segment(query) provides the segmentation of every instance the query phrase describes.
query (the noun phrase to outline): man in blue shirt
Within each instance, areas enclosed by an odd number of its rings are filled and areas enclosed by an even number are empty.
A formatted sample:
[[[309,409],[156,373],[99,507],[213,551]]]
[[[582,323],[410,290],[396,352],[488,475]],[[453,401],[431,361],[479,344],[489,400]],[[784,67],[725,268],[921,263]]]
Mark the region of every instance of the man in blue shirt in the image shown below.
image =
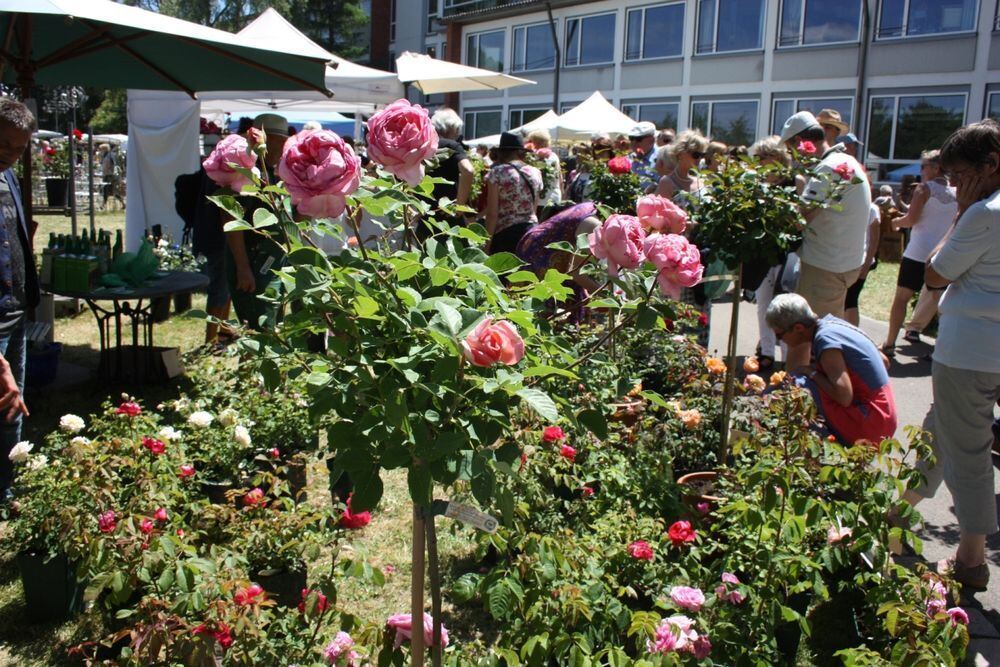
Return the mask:
[[[35,120],[30,110],[22,104],[9,98],[0,98],[0,503],[8,497],[14,473],[8,453],[20,439],[21,419],[29,414],[22,395],[26,352],[25,329],[26,313],[38,304],[39,292],[28,222],[25,217],[17,181],[11,168],[24,153],[30,142]]]

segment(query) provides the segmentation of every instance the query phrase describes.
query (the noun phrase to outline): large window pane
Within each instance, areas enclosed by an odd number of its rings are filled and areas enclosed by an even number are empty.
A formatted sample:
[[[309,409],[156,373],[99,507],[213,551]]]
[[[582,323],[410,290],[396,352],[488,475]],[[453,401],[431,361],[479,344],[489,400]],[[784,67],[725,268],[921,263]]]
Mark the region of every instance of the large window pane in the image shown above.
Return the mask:
[[[795,113],[795,100],[775,100],[774,105],[771,134],[780,134],[786,120]]]
[[[478,35],[470,35],[467,37],[466,54],[466,64],[472,66],[476,66],[476,63],[478,55],[477,47],[478,39]]]
[[[993,93],[989,95],[988,102],[987,117],[1000,121],[1000,94]]]
[[[676,128],[679,105],[675,103],[644,103],[639,105],[631,104],[623,106],[623,112],[637,121],[647,121],[652,123],[659,129]]]
[[[708,118],[710,105],[707,103],[692,103],[692,109],[691,120],[689,124],[692,129],[697,129],[705,133],[709,133],[709,125]]]
[[[642,42],[643,10],[630,10],[627,14],[626,47],[625,60],[634,60],[642,57],[641,42]]]
[[[478,138],[500,133],[501,131],[501,110],[493,110],[491,111],[467,111],[464,115],[465,123],[464,132],[464,136],[468,138]]]
[[[780,46],[798,45],[800,42],[800,32],[802,17],[802,4],[804,0],[784,0],[782,7],[780,32],[779,41]]]
[[[965,98],[961,95],[937,95],[933,96],[900,96],[896,128],[893,158],[899,160],[915,160],[920,158],[920,154],[923,150],[939,148],[950,134],[962,126],[964,119]]]
[[[579,64],[580,26],[580,19],[568,19],[566,23],[566,46],[565,65],[572,66]]]
[[[975,19],[976,0],[910,0],[909,14],[907,25],[907,35],[932,34],[946,32],[966,31],[974,29]]]
[[[871,102],[868,142],[867,146],[869,158],[882,159],[890,157],[893,118],[895,114],[895,98],[889,97],[872,97]]]
[[[610,14],[584,18],[582,24],[580,58],[580,64],[589,64],[611,62],[614,58],[615,14]]]
[[[682,55],[684,22],[684,4],[679,3],[671,5],[649,8],[645,10],[645,20],[642,58],[653,58]]]
[[[496,31],[494,32],[484,33],[479,35],[478,53],[478,62],[476,66],[485,69],[502,72],[504,65],[504,31]]]
[[[878,37],[897,37],[902,35],[905,4],[905,0],[882,0],[879,19]]]
[[[554,68],[555,62],[554,48],[551,29],[548,24],[533,25],[526,29],[527,35],[525,50],[525,69],[530,70]]]
[[[525,68],[524,54],[525,28],[519,27],[513,30],[512,39],[512,71],[523,71]]]
[[[797,106],[796,111],[809,111],[815,115],[824,109],[832,109],[839,112],[844,123],[850,127],[852,124],[852,100],[849,98],[834,98],[830,99],[815,98],[811,99],[799,99]]]
[[[803,44],[815,44],[855,40],[858,36],[860,13],[860,0],[838,0],[834,3],[827,0],[808,0],[806,6],[805,20],[803,40]]]
[[[751,101],[744,102],[717,102],[712,104],[710,132],[712,138],[730,145],[750,145],[753,141],[756,133],[757,111],[757,102]]]
[[[698,25],[696,53],[709,53],[715,51],[715,29],[716,7],[716,0],[700,0],[698,15]]]
[[[718,40],[716,47],[716,52],[752,49],[761,48],[761,31],[764,9],[764,0],[719,0],[718,26],[717,30]]]

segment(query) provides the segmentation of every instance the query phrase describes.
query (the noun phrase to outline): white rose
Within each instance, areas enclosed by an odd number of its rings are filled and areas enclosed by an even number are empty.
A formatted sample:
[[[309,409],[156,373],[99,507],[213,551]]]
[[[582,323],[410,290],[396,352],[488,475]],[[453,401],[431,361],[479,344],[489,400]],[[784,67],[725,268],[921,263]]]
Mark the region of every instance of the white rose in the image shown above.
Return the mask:
[[[28,460],[28,456],[34,446],[31,442],[25,441],[20,441],[11,450],[8,456],[10,461],[16,464],[20,464],[24,463]]]
[[[72,414],[65,414],[60,419],[59,425],[62,430],[71,433],[77,433],[85,428],[85,421],[79,416]]]
[[[168,426],[161,429],[158,433],[159,438],[164,441],[176,441],[182,438],[182,432],[175,430],[172,426]]]
[[[234,430],[233,435],[233,440],[244,447],[249,447],[251,444],[251,439],[249,431],[244,425],[237,425]]]
[[[190,400],[186,398],[181,398],[174,401],[173,406],[176,412],[181,412],[186,411],[190,405]]]
[[[83,436],[77,436],[72,438],[70,442],[71,446],[80,447],[85,446],[90,444],[90,439]]]
[[[199,428],[207,428],[212,422],[214,418],[211,414],[205,411],[196,411],[191,414],[188,419],[188,422],[192,425]]]
[[[218,418],[221,425],[228,427],[237,423],[238,419],[238,413],[231,408],[226,408],[220,413]]]
[[[43,454],[37,454],[37,455],[30,457],[26,466],[28,470],[32,471],[40,469],[47,466],[49,462],[49,460],[47,456]]]

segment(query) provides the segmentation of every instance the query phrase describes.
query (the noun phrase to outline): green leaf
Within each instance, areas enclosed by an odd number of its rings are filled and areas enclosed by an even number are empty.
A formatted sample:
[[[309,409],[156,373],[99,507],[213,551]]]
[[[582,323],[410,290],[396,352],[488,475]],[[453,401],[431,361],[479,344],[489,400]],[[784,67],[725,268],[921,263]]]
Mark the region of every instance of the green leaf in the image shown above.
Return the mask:
[[[462,328],[462,316],[457,309],[441,301],[436,301],[434,305],[446,330],[450,332],[453,337],[456,337]]]
[[[357,511],[371,510],[377,505],[383,494],[383,484],[380,478],[378,467],[373,467],[366,470],[353,472],[352,477],[355,485],[352,500],[352,510]]]
[[[524,262],[514,254],[507,252],[501,252],[491,256],[485,261],[485,265],[497,273],[504,273],[519,268],[524,265]]]
[[[210,201],[228,214],[235,220],[242,220],[244,216],[244,209],[235,196],[231,195],[215,195],[206,197]]]
[[[546,420],[552,422],[557,421],[559,416],[558,410],[554,402],[548,394],[538,389],[525,387],[517,391],[516,394],[541,417]]]
[[[279,221],[276,215],[265,207],[261,207],[254,211],[253,218],[253,224],[254,228],[259,229],[275,225]]]
[[[451,596],[454,601],[459,604],[464,604],[474,599],[477,593],[479,584],[482,579],[482,575],[470,572],[465,574],[457,579],[451,587]]]
[[[499,286],[501,283],[498,276],[493,270],[482,264],[474,263],[460,265],[457,270],[456,273],[462,276],[476,281],[488,286]]]
[[[410,496],[414,503],[422,507],[429,507],[433,499],[433,482],[430,470],[426,465],[421,465],[409,468],[407,477]]]
[[[553,375],[557,375],[571,379],[579,379],[579,376],[571,371],[562,368],[546,365],[537,365],[527,369],[521,374],[525,377],[547,377]]]
[[[576,417],[578,422],[584,426],[597,437],[602,440],[607,439],[608,435],[607,421],[604,414],[598,410],[588,409],[578,413]]]
[[[530,283],[534,284],[539,282],[538,278],[534,272],[528,271],[517,271],[508,277],[509,282],[514,283]]]
[[[224,232],[245,231],[253,231],[254,228],[246,222],[240,219],[232,220],[225,223],[223,228]]]
[[[358,317],[365,319],[384,319],[381,317],[375,317],[380,310],[380,305],[376,300],[370,297],[362,295],[358,295],[354,300],[354,310]]]

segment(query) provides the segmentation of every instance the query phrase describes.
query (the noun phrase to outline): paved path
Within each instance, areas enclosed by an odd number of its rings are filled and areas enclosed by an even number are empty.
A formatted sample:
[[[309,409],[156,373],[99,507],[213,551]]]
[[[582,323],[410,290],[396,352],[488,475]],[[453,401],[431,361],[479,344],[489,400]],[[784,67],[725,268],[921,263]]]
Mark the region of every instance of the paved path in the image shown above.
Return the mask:
[[[991,571],[991,585],[988,591],[963,598],[962,605],[970,615],[970,648],[966,665],[1000,665],[1000,533],[987,540],[987,556]],[[930,370],[932,364],[919,358],[932,350],[931,344],[907,344],[900,336],[896,357],[890,369],[899,417],[898,438],[905,438],[903,427],[910,424],[923,425],[932,402]],[[924,557],[931,562],[951,556],[958,541],[958,530],[951,497],[943,483],[935,498],[924,501],[918,507],[924,518],[923,527],[918,533],[924,542]],[[740,309],[737,354],[743,355],[753,354],[758,340],[758,329],[755,305],[743,302]],[[716,303],[712,311],[712,327],[709,349],[720,356],[725,351],[731,314],[731,303]],[[861,328],[877,342],[884,340],[887,323],[862,317]],[[995,477],[995,487],[1000,503],[1000,477]]]

